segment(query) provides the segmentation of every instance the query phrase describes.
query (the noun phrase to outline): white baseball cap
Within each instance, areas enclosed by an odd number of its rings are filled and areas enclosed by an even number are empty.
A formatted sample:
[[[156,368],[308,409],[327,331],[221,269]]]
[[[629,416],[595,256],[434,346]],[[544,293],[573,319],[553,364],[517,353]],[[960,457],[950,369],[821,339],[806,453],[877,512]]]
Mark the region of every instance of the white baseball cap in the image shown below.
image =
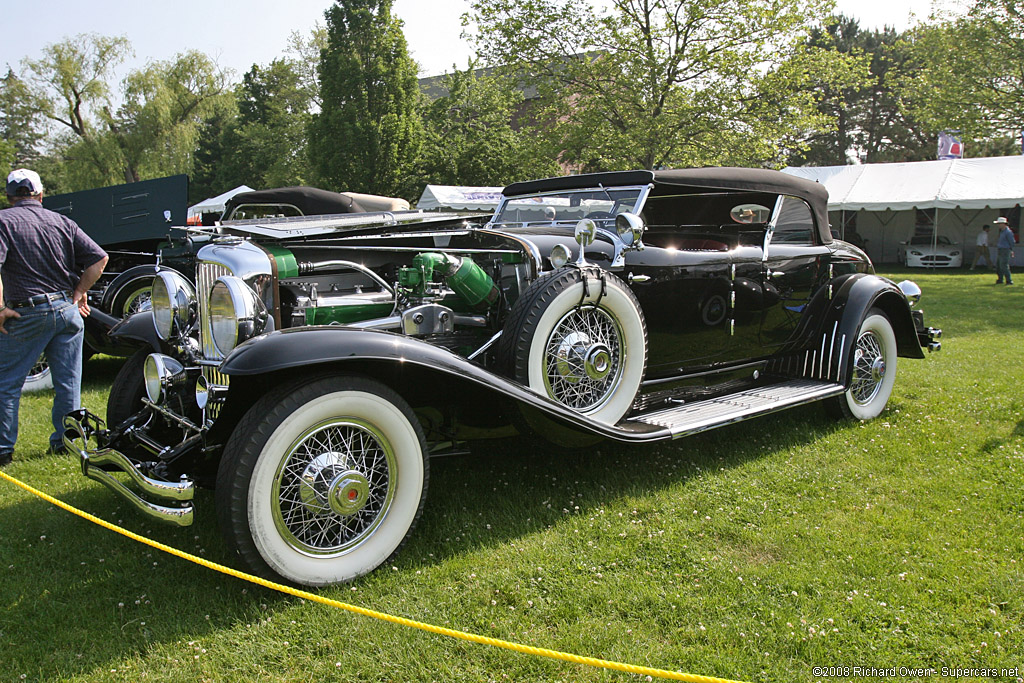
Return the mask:
[[[43,185],[39,175],[34,171],[22,168],[13,171],[7,176],[6,192],[8,196],[17,196],[19,188],[27,188],[30,195],[37,195],[43,192]]]

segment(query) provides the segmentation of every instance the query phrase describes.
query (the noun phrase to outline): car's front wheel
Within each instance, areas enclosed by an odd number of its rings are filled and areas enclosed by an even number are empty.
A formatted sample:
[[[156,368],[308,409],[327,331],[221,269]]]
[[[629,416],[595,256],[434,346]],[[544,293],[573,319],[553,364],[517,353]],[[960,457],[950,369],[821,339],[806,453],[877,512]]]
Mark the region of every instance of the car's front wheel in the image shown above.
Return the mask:
[[[217,475],[216,495],[219,524],[228,543],[255,574],[308,586],[322,586],[348,581],[371,571],[394,555],[406,539],[422,509],[429,474],[423,432],[410,407],[396,392],[371,378],[335,376],[285,388],[263,397],[250,409],[227,442]]]
[[[885,408],[891,395],[896,376],[897,364],[897,342],[891,323],[879,309],[871,309],[860,325],[856,342],[851,350],[852,373],[849,386],[846,392],[832,399],[826,404],[831,412],[837,417],[867,420],[877,417]]]
[[[144,372],[145,362],[151,350],[147,348],[137,351],[125,361],[112,383],[107,402],[106,423],[111,427],[115,427],[143,408],[142,399],[146,396]]]

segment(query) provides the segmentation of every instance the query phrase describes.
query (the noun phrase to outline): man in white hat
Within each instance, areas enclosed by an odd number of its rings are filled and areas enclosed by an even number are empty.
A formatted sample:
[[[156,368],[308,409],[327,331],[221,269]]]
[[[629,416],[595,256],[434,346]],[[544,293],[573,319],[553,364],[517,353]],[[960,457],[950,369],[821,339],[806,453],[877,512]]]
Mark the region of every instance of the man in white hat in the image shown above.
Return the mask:
[[[997,246],[997,258],[996,263],[997,279],[996,284],[1001,284],[1012,285],[1012,276],[1010,270],[1010,261],[1013,255],[1013,248],[1016,242],[1015,237],[1005,217],[999,217],[993,222],[999,229],[996,246]]]
[[[44,351],[50,367],[55,393],[52,415],[54,431],[50,438],[50,452],[62,452],[63,415],[80,407],[80,397],[84,316],[88,316],[87,292],[100,276],[108,260],[107,254],[70,219],[42,207],[43,186],[38,173],[27,169],[16,169],[7,176],[6,193],[11,207],[0,211],[0,468],[11,462],[17,437],[21,388],[32,366]]]

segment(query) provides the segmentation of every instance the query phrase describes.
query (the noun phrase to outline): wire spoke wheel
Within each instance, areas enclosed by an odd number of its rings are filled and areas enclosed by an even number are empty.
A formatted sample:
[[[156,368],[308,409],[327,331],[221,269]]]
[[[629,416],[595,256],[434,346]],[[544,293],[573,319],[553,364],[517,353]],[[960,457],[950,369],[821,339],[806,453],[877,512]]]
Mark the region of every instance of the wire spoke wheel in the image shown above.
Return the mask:
[[[41,355],[28,373],[28,379],[35,379],[49,372],[49,365],[46,359],[45,355]]]
[[[857,340],[849,352],[850,376],[846,392],[827,401],[825,405],[832,414],[839,418],[865,420],[876,418],[886,407],[894,386],[897,368],[897,341],[891,324],[883,312],[878,309],[871,309],[860,324]]]
[[[36,392],[53,388],[53,380],[49,364],[46,358],[45,354],[41,354],[31,368],[22,386],[22,391],[26,393]]]
[[[853,400],[861,405],[866,405],[879,394],[885,374],[885,359],[883,351],[882,342],[874,332],[869,330],[859,337],[854,354],[854,364],[852,381],[850,390]]]
[[[535,280],[516,301],[505,324],[499,346],[499,362],[507,367],[511,377],[540,394],[598,422],[615,425],[630,411],[645,372],[647,355],[647,330],[639,304],[629,287],[614,275],[594,267],[580,268],[567,266]],[[545,429],[531,426],[531,430],[546,438]]]
[[[544,370],[547,392],[550,397],[576,410],[589,411],[599,406],[616,388],[621,378],[623,349],[622,334],[615,320],[604,310],[596,306],[583,306],[572,310],[559,320],[547,341]]]
[[[217,508],[221,528],[228,543],[256,574],[309,586],[324,586],[348,581],[368,573],[392,557],[404,543],[422,510],[429,475],[424,434],[408,403],[394,390],[370,378],[331,374],[316,380],[300,379],[260,398],[235,428],[224,449],[217,476]]]
[[[273,495],[276,501],[275,519],[282,536],[295,548],[305,552],[321,555],[341,554],[354,546],[374,530],[387,513],[393,498],[392,480],[396,465],[394,452],[389,442],[369,424],[347,419],[319,424],[301,436],[286,456],[277,474]]]

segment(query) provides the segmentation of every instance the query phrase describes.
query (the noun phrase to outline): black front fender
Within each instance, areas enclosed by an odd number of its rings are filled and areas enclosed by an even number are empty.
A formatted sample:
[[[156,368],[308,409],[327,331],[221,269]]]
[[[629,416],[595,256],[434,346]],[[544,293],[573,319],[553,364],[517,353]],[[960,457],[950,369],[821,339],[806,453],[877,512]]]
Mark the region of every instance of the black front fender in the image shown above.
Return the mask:
[[[143,311],[121,320],[110,329],[108,335],[116,341],[133,340],[147,344],[158,352],[163,350],[163,345],[155,329],[153,321],[153,315],[151,311]]]
[[[637,423],[627,423],[617,426],[610,426],[593,421],[557,403],[535,393],[523,385],[493,372],[443,348],[417,339],[387,332],[335,326],[294,328],[270,333],[251,340],[237,347],[222,363],[219,370],[232,377],[251,377],[284,371],[316,370],[317,366],[343,367],[353,372],[372,375],[375,367],[415,366],[419,370],[474,384],[518,403],[534,407],[550,417],[583,431],[623,441],[643,441],[670,438],[668,430]]]

